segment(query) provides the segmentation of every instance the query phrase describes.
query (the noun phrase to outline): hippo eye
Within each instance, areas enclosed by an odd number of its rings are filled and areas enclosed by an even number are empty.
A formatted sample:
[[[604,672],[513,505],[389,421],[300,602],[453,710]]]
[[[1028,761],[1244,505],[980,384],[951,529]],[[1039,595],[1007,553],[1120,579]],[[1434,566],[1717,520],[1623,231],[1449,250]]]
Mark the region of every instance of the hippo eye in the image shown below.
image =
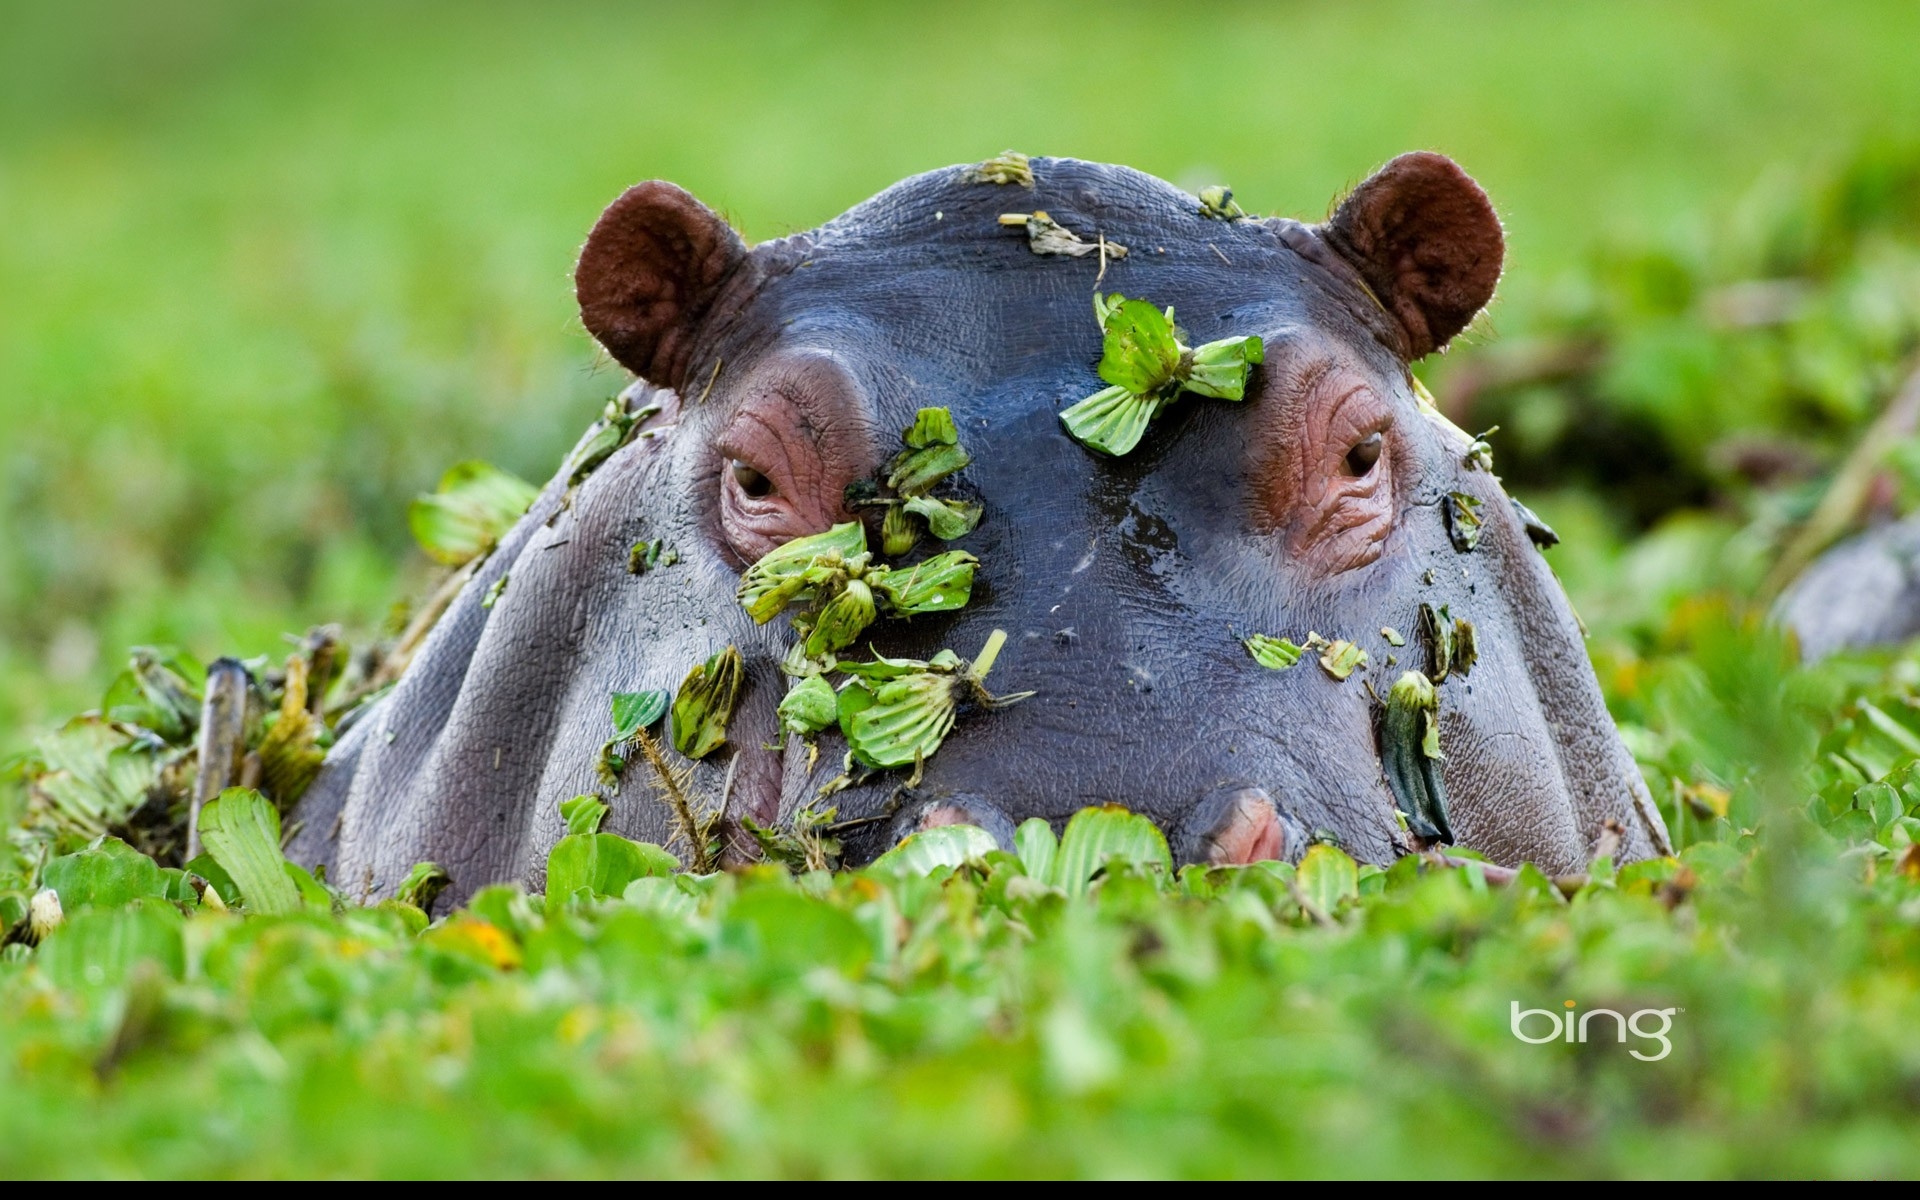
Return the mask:
[[[1379,460],[1383,446],[1383,437],[1378,431],[1369,435],[1353,446],[1345,455],[1345,464],[1348,474],[1354,477],[1359,477],[1367,475]]]
[[[743,461],[736,459],[731,461],[730,468],[733,478],[744,494],[750,497],[757,498],[766,496],[774,490],[772,482],[761,472]]]

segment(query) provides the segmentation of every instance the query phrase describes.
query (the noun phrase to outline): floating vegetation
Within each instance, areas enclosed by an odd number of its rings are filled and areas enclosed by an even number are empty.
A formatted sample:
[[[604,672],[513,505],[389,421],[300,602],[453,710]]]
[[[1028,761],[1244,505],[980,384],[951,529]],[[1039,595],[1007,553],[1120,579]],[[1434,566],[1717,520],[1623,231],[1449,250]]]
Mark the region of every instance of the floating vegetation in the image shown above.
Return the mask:
[[[663,538],[636,542],[630,549],[627,564],[628,574],[642,575],[652,570],[669,566],[681,561],[678,550],[668,545]]]
[[[627,395],[623,394],[609,400],[602,414],[574,450],[565,465],[568,487],[577,486],[631,439],[638,426],[646,420],[662,411],[660,405],[648,405],[636,410],[629,410]]]
[[[1135,449],[1153,418],[1185,392],[1233,401],[1243,400],[1250,368],[1263,360],[1263,341],[1257,336],[1230,337],[1192,348],[1184,344],[1173,322],[1173,309],[1160,310],[1144,300],[1095,294],[1094,308],[1105,338],[1098,373],[1108,386],[1063,411],[1061,417],[1070,434],[1088,448],[1118,457]]]
[[[1483,530],[1483,522],[1479,511],[1483,502],[1478,498],[1466,493],[1456,491],[1449,493],[1444,506],[1449,537],[1456,550],[1463,553],[1471,552],[1477,547]]]
[[[668,693],[662,689],[635,692],[613,693],[610,704],[613,734],[602,746],[597,759],[597,771],[603,781],[616,788],[628,761],[620,752],[622,747],[635,740],[645,731],[661,719],[668,707]]]
[[[1357,670],[1365,667],[1369,661],[1368,653],[1355,643],[1345,640],[1334,640],[1329,642],[1315,634],[1310,634],[1308,646],[1323,645],[1324,650],[1318,661],[1327,674],[1338,681],[1344,682]]]
[[[1249,215],[1234,201],[1232,189],[1221,184],[1201,189],[1197,196],[1200,202],[1199,215],[1205,218],[1226,221],[1245,219]]]
[[[1031,251],[1037,255],[1079,257],[1099,255],[1103,261],[1123,259],[1128,256],[1127,247],[1098,235],[1091,243],[1058,223],[1045,210],[1029,213],[1004,213],[999,216],[999,223],[1004,226],[1024,228]]]
[[[1429,843],[1454,841],[1447,813],[1447,800],[1440,769],[1438,694],[1432,681],[1419,671],[1404,672],[1390,689],[1380,724],[1381,755],[1389,788],[1412,834]]]
[[[540,489],[483,461],[472,460],[457,464],[444,474],[435,493],[418,496],[408,509],[408,524],[417,542],[434,559],[450,566],[460,566],[490,552],[537,498]]]
[[[1254,634],[1243,639],[1243,643],[1255,661],[1264,667],[1277,670],[1289,668],[1296,664],[1302,655],[1304,649],[1289,639],[1259,634]]]
[[[1012,150],[1007,151],[967,169],[962,177],[966,182],[999,185],[1015,185],[1031,189],[1035,186],[1035,178],[1028,155]]]
[[[970,463],[972,458],[961,443],[950,411],[943,407],[920,408],[913,423],[902,435],[904,447],[888,464],[884,486],[895,494],[891,497],[882,496],[878,487],[869,482],[849,489],[849,507],[886,507],[882,528],[882,553],[893,559],[909,553],[926,532],[945,542],[964,536],[976,527],[984,511],[979,503],[931,496],[930,491]]]
[[[1501,427],[1495,425],[1474,436],[1462,459],[1462,465],[1467,469],[1492,473],[1493,465],[1493,449],[1488,439]]]
[[[743,574],[737,597],[754,621],[763,625],[791,604],[809,606],[792,621],[800,638],[785,667],[790,673],[803,675],[831,669],[836,652],[852,644],[880,614],[899,617],[959,609],[969,601],[977,559],[963,551],[946,551],[904,568],[875,563],[866,548],[866,528],[858,521],[840,524],[823,533],[793,540],[767,553]]]
[[[841,669],[855,678],[838,694],[838,720],[854,758],[863,765],[880,768],[915,765],[932,756],[952,728],[960,702],[969,699],[987,709],[1005,708],[1034,694],[1028,691],[997,697],[988,692],[983,683],[1006,640],[1006,632],[995,629],[973,662],[964,661],[948,649],[925,661],[877,657],[871,663],[842,663]]]
[[[1389,645],[1396,648],[1403,647],[1406,639],[1393,626],[1382,626],[1379,633]]]
[[[727,741],[727,730],[737,703],[744,676],[742,660],[736,647],[729,645],[692,669],[681,685],[672,704],[671,734],[673,747],[688,759],[701,759],[719,749]]]
[[[1418,632],[1426,650],[1427,662],[1426,673],[1433,683],[1440,684],[1451,674],[1465,677],[1477,661],[1477,640],[1474,626],[1466,619],[1452,616],[1447,605],[1437,609],[1425,602],[1419,607]]]
[[[485,590],[480,603],[483,610],[491,610],[506,591],[510,578],[510,574],[504,573]]]

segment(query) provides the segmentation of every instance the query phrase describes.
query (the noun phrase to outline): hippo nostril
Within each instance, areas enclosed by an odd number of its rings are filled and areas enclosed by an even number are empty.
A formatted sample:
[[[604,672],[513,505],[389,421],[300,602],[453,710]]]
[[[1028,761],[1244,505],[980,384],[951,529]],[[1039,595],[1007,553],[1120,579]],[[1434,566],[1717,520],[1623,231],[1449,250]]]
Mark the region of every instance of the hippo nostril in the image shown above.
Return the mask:
[[[1284,860],[1297,855],[1305,845],[1299,829],[1281,815],[1267,790],[1253,785],[1227,785],[1208,794],[1189,813],[1176,833],[1174,849],[1180,862],[1219,865],[1240,865],[1267,860]]]
[[[764,497],[773,491],[772,483],[765,474],[743,461],[736,459],[729,464],[734,480],[747,496],[755,498]]]
[[[1377,463],[1381,455],[1383,446],[1383,436],[1378,432],[1373,432],[1352,447],[1345,456],[1345,462],[1348,473],[1354,477],[1362,477],[1369,473]]]

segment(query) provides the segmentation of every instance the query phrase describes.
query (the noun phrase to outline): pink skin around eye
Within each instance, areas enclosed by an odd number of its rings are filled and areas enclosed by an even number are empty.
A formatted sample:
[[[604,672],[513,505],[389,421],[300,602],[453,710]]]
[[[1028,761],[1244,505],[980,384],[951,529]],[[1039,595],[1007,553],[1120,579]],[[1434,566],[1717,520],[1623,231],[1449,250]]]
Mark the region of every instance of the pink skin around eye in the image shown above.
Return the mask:
[[[1291,552],[1330,574],[1363,567],[1377,559],[1393,526],[1395,435],[1391,411],[1375,390],[1354,375],[1333,366],[1276,380],[1276,385],[1292,394],[1271,410],[1277,417],[1265,440],[1277,448],[1262,467],[1267,514],[1277,529],[1285,530]],[[1356,473],[1348,458],[1357,446],[1376,433],[1381,435],[1377,460]]]
[[[779,390],[769,390],[748,400],[715,445],[719,456],[720,520],[727,542],[748,563],[789,539],[824,530],[851,517],[843,505],[846,484],[861,474],[845,453],[835,453],[830,430],[822,429],[795,399]],[[765,482],[751,488],[739,477],[757,472]],[[736,462],[748,470],[736,473]]]

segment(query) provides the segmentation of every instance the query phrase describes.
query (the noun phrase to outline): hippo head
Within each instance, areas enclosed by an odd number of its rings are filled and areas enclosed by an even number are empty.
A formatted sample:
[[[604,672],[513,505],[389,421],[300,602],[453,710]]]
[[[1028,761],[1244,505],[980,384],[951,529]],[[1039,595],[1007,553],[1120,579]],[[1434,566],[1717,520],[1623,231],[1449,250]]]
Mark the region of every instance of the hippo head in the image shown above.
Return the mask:
[[[732,855],[751,855],[739,817],[774,827],[807,805],[834,806],[848,861],[867,860],[916,827],[966,821],[1008,841],[1017,822],[1114,802],[1154,818],[1183,862],[1296,858],[1318,837],[1376,863],[1439,839],[1558,872],[1580,866],[1603,840],[1629,858],[1667,850],[1665,829],[1607,715],[1570,608],[1533,539],[1544,531],[1506,497],[1483,455],[1429,404],[1408,363],[1445,346],[1489,301],[1502,267],[1503,233],[1483,191],[1447,158],[1411,153],[1366,180],[1320,225],[1244,218],[1129,168],[1037,158],[1023,174],[954,167],[904,181],[815,231],[749,248],[720,218],[672,184],[636,185],[605,211],[585,245],[575,279],[586,329],[639,380],[615,407],[632,428],[618,449],[588,473],[579,454],[467,584],[392,694],[342,738],[304,807],[295,856],[329,863],[344,886],[390,889],[417,859],[441,861],[464,893],[492,880],[534,879],[562,827],[557,802],[582,791],[609,797],[609,829],[660,842],[673,832],[669,810],[637,781],[614,793],[596,767],[613,693],[678,688],[692,666],[732,644],[745,667],[726,748],[688,765],[691,793],[726,810]],[[782,741],[775,710],[793,681],[780,669],[796,635],[784,617],[757,625],[735,599],[743,570],[789,540],[865,520],[879,546],[880,509],[859,505],[923,407],[946,408],[972,461],[942,487],[983,509],[977,526],[948,545],[924,542],[901,563],[954,547],[978,557],[971,601],[962,609],[877,620],[841,658],[971,656],[1003,629],[992,690],[1033,694],[1009,707],[964,704],[946,741],[915,769],[848,772],[838,732]],[[1257,334],[1265,349],[1239,403],[1188,394],[1162,409],[1131,453],[1107,456],[1071,437],[1060,413],[1102,387],[1096,292],[1170,307],[1188,345]],[[1389,687],[1411,669],[1437,675],[1438,773],[1448,797],[1443,833],[1405,815],[1384,763]],[[1471,672],[1432,672],[1422,609],[1473,625]],[[1285,636],[1307,650],[1284,670],[1255,661],[1243,638]],[[1367,663],[1342,679],[1311,634],[1364,651]],[[674,552],[636,574],[633,548],[645,542]],[[1003,213],[1047,213],[1054,240]]]

